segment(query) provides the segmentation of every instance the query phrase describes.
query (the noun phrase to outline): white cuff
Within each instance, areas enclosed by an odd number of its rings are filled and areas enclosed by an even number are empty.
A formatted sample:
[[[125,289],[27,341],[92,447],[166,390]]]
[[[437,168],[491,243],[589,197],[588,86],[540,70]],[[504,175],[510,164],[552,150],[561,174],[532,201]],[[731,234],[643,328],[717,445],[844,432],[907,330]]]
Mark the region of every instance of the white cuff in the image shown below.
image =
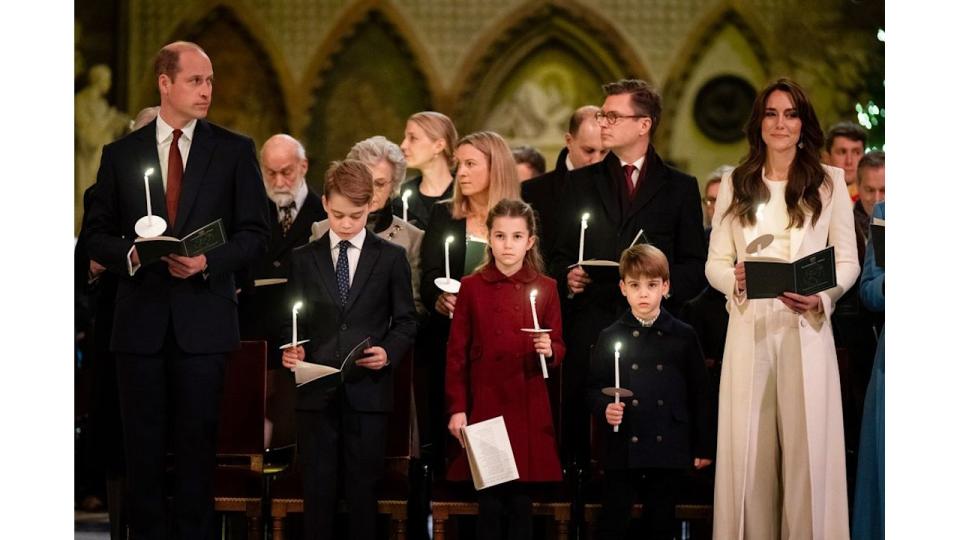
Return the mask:
[[[134,266],[132,262],[132,254],[135,248],[135,245],[130,248],[127,254],[127,266],[130,277],[131,275],[132,277],[141,266],[140,263]]]

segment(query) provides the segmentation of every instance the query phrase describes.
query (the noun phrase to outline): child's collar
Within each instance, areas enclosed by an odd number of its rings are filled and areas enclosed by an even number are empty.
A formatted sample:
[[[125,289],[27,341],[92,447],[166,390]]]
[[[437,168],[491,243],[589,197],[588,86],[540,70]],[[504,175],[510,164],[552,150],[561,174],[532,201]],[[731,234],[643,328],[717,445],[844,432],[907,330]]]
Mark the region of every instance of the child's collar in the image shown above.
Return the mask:
[[[519,271],[510,276],[506,276],[496,267],[495,263],[490,262],[481,269],[479,273],[484,280],[492,283],[499,281],[513,281],[523,283],[530,283],[536,280],[537,272],[527,264],[525,262]]]

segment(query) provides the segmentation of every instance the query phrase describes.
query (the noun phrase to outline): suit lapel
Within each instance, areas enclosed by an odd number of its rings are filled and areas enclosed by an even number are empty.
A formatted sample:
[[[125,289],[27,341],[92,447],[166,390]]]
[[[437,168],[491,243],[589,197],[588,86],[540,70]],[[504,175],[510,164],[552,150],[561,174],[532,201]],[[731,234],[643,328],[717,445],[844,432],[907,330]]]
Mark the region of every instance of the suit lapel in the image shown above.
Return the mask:
[[[344,307],[344,312],[348,311],[356,300],[366,284],[380,254],[381,247],[374,234],[368,231],[366,235],[352,282],[349,291],[346,303]]]
[[[177,211],[177,223],[172,227],[175,233],[180,234],[181,230],[198,195],[200,186],[212,155],[215,143],[212,139],[212,130],[206,121],[198,119],[194,133],[194,137],[191,143],[186,166],[183,177],[183,183]]]
[[[804,209],[804,222],[803,226],[799,228],[795,227],[790,227],[790,240],[791,262],[797,258],[797,255],[801,247],[807,231],[812,227],[812,214]],[[821,211],[821,220],[823,217],[825,212]]]
[[[624,183],[624,174],[619,164],[619,159],[611,150],[603,161],[604,170],[608,173],[606,175],[602,174],[594,178],[591,182],[599,194],[601,202],[607,214],[614,223],[620,224],[622,216],[618,199],[618,186],[617,182]]]
[[[326,288],[329,295],[335,304],[339,305],[339,291],[331,254],[332,247],[330,243],[329,231],[319,239],[310,245],[312,246],[311,252],[314,258],[314,262],[323,283]]]
[[[664,166],[655,152],[653,146],[650,145],[646,154],[643,166],[642,166],[645,171],[641,171],[640,183],[638,190],[630,207],[625,222],[629,221],[637,212],[650,202],[657,192],[666,185],[666,171]]]

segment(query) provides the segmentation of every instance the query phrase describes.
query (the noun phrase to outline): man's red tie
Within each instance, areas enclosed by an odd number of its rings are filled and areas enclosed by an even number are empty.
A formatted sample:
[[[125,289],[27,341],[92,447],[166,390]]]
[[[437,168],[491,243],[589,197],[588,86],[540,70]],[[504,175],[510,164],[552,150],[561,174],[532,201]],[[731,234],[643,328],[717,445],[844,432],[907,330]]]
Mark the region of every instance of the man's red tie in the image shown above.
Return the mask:
[[[629,164],[623,166],[628,197],[632,200],[636,190],[636,186],[633,181],[633,173],[636,169],[635,165]]]
[[[166,205],[168,217],[168,226],[171,231],[176,223],[176,214],[181,191],[182,179],[184,166],[178,143],[183,131],[179,129],[173,130],[173,139],[170,146],[167,171],[166,201]]]

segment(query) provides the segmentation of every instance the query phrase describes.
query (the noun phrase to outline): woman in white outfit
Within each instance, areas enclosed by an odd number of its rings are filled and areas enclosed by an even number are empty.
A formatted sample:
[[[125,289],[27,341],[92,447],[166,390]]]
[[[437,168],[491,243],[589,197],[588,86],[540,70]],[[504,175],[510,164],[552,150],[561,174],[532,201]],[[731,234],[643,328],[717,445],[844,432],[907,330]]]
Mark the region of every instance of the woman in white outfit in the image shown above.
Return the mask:
[[[780,79],[759,94],[746,128],[750,151],[740,165],[722,178],[715,209],[706,272],[710,284],[727,296],[730,316],[721,377],[714,510],[714,539],[813,539],[842,540],[849,538],[844,447],[838,368],[830,317],[835,301],[854,284],[859,271],[852,208],[841,169],[820,164],[818,157],[824,138],[815,113],[803,90],[790,80]],[[837,287],[807,297],[788,292],[775,299],[747,299],[744,266],[748,243],[766,233],[774,238],[761,254],[792,261],[834,245]]]

